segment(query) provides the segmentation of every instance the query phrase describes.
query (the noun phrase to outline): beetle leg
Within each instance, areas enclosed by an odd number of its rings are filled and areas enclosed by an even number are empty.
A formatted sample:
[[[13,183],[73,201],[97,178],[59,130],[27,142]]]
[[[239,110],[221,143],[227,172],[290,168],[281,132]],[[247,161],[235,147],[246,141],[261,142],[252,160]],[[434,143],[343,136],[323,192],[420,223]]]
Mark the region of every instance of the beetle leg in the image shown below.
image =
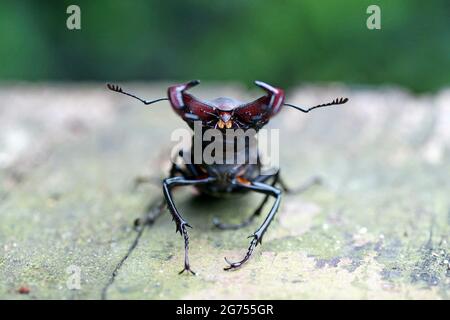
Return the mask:
[[[156,220],[161,215],[164,210],[165,206],[165,202],[163,198],[156,206],[154,202],[153,202],[149,204],[145,210],[146,214],[144,218],[137,218],[134,222],[134,227],[136,230],[140,227],[147,225],[152,225]]]
[[[237,224],[233,224],[223,223],[217,218],[213,218],[213,223],[215,227],[221,230],[237,230],[248,226],[253,222],[255,218],[259,216],[263,208],[267,202],[270,195],[266,195],[263,200],[254,212],[248,217],[241,222]]]
[[[157,177],[149,175],[139,175],[134,178],[133,183],[133,190],[135,190],[143,184],[158,184],[158,186],[161,182],[161,179]],[[172,162],[172,165],[169,173],[169,177],[172,177],[179,173],[184,176],[184,173],[180,167],[174,162]]]
[[[211,177],[203,179],[195,180],[188,180],[183,177],[172,177],[164,179],[163,184],[163,192],[169,209],[173,219],[176,224],[176,232],[180,232],[184,239],[185,250],[185,254],[184,267],[180,274],[187,271],[195,275],[195,272],[192,271],[190,267],[188,254],[189,246],[189,239],[186,227],[191,227],[183,217],[181,216],[176,207],[172,196],[171,189],[176,186],[188,186],[193,185],[206,184],[215,181],[216,179]]]
[[[133,180],[133,184],[132,189],[133,191],[138,189],[141,185],[146,184],[152,184],[156,185],[160,183],[161,181],[161,179],[154,176],[146,175],[138,175],[140,176],[136,176]]]
[[[254,219],[260,215],[262,210],[267,202],[270,196],[269,194],[266,194],[263,200],[253,213],[253,214],[238,224],[229,224],[223,223],[217,218],[213,218],[213,223],[215,227],[221,230],[237,230],[245,227],[251,224],[254,220]],[[269,176],[274,178],[273,182],[271,184],[272,188],[278,181],[279,176],[278,171],[275,175],[271,176]]]
[[[161,202],[156,208],[153,202],[148,205],[145,211],[147,215],[143,218],[137,218],[134,222],[134,226],[135,228],[139,227],[143,225],[152,225],[155,221],[161,214],[164,209],[165,201],[161,201]],[[155,177],[149,176],[137,176],[134,181],[134,188],[136,189],[140,184],[147,183],[156,183],[161,184],[161,179]],[[184,177],[186,177],[186,173],[176,164],[173,162],[169,173],[169,177],[174,177],[178,174],[180,174]],[[157,207],[159,211],[154,212]]]
[[[240,267],[249,260],[256,246],[260,243],[262,243],[262,238],[264,234],[267,230],[275,215],[279,207],[281,200],[281,190],[277,188],[267,184],[258,182],[253,182],[251,185],[237,184],[243,188],[247,188],[256,192],[263,193],[274,197],[275,201],[269,213],[262,224],[249,238],[252,238],[248,249],[246,254],[243,259],[237,262],[230,262],[226,257],[225,260],[230,265],[223,270],[231,270],[236,269]]]
[[[319,176],[314,176],[299,186],[292,188],[288,187],[284,181],[281,176],[279,176],[278,181],[279,184],[285,193],[289,195],[294,194],[299,194],[304,192],[310,188],[311,187],[316,185],[320,185],[323,183],[323,179]]]
[[[145,175],[140,175],[136,177],[135,177],[133,181],[133,190],[135,190],[143,184],[149,184],[160,185],[161,181],[161,179],[155,176]],[[180,175],[185,176],[185,174],[181,167],[174,163],[173,162],[169,173],[170,178],[171,177],[176,176],[177,173],[182,174]]]

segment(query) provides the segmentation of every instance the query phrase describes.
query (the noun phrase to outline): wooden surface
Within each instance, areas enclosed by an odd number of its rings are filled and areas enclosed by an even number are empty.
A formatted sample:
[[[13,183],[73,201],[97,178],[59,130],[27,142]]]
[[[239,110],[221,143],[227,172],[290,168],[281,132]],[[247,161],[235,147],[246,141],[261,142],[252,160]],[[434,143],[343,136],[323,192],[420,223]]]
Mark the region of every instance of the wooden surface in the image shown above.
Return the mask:
[[[180,209],[194,228],[190,231],[192,267],[199,276],[178,275],[183,261],[183,242],[166,211],[156,224],[138,233],[133,228],[133,221],[143,215],[147,205],[162,196],[159,183],[132,188],[134,176],[147,175],[160,179],[167,174],[171,130],[186,125],[171,111],[167,102],[147,107],[131,99],[107,91],[101,83],[77,85],[13,85],[0,87],[0,298],[15,299],[120,299],[184,299],[247,298],[326,299],[330,298],[373,299],[448,299],[450,295],[449,245],[450,213],[450,90],[418,97],[396,88],[350,88],[343,86],[302,87],[288,92],[288,102],[303,105],[314,105],[341,96],[351,98],[346,106],[317,110],[306,115],[287,108],[270,125],[281,130],[281,151],[282,173],[290,185],[297,185],[319,173],[324,179],[324,185],[315,187],[300,195],[283,197],[281,209],[251,261],[243,269],[233,272],[223,272],[225,256],[233,260],[242,257],[248,245],[248,238],[262,220],[242,230],[225,232],[214,229],[210,220],[215,216],[229,222],[238,222],[249,215],[260,199],[259,195],[249,195],[236,200],[210,201],[200,198],[189,188],[177,190],[176,197]],[[243,100],[258,97],[259,91],[248,92],[237,86],[211,87],[203,85],[193,92],[200,97],[227,95]],[[131,84],[123,85],[148,99],[165,95],[165,85]],[[80,270],[81,288],[72,290],[66,284],[71,279],[70,268]],[[28,294],[19,294],[20,287],[30,289]]]

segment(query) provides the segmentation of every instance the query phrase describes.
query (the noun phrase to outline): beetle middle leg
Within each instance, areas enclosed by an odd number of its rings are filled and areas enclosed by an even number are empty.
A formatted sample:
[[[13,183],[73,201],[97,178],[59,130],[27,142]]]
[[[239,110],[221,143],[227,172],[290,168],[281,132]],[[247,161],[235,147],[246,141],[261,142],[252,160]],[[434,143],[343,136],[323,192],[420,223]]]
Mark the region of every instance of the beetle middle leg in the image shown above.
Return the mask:
[[[186,168],[188,169],[187,172],[181,167],[175,163],[176,159],[173,159],[169,174],[169,177],[173,177],[177,175],[180,175],[186,177],[193,175],[196,176],[199,174],[195,171],[195,166],[189,164],[185,164]],[[149,184],[160,185],[161,181],[159,177],[148,175],[139,175],[133,179],[133,191],[143,184]],[[182,158],[184,151],[179,149],[178,156]]]
[[[278,176],[278,181],[277,181],[285,193],[289,195],[292,194],[299,194],[304,192],[311,187],[315,185],[319,185],[323,183],[323,179],[319,176],[314,176],[299,186],[292,188],[287,186],[281,176]]]
[[[264,197],[262,201],[253,213],[247,218],[241,222],[237,224],[231,224],[223,223],[217,218],[213,218],[213,223],[215,227],[221,230],[237,230],[245,227],[251,224],[254,220],[254,219],[260,215],[262,210],[267,202],[270,196],[271,195],[267,194]],[[271,184],[272,188],[278,181],[279,177],[279,173],[278,172],[272,176],[259,176],[268,180],[268,178],[273,178],[273,182]]]
[[[249,238],[252,238],[251,242],[246,254],[243,259],[237,262],[230,262],[226,257],[225,260],[230,265],[223,270],[229,270],[236,269],[240,267],[249,260],[254,250],[258,243],[262,243],[262,238],[264,234],[267,230],[275,215],[280,205],[282,191],[274,186],[259,182],[253,182],[249,185],[243,184],[238,184],[240,187],[249,189],[253,191],[265,194],[274,197],[275,201],[269,213],[262,224]]]
[[[273,181],[270,186],[274,186],[278,183],[286,194],[298,194],[304,192],[311,187],[322,183],[322,179],[320,177],[316,176],[313,177],[299,186],[295,188],[291,188],[287,186],[281,177],[279,172],[278,172],[272,176],[264,176],[262,175],[257,178],[257,181],[261,182],[266,181],[270,178],[273,178]],[[245,227],[251,224],[261,213],[270,196],[271,195],[265,195],[265,196],[261,203],[251,215],[240,223],[236,224],[231,224],[223,223],[217,218],[213,218],[213,223],[215,227],[221,230],[237,230]]]
[[[165,208],[166,203],[165,203],[164,199],[163,199],[159,201],[155,203],[156,202],[151,202],[146,208],[144,217],[136,218],[134,222],[134,226],[135,230],[137,230],[141,227],[145,226],[149,226],[153,225],[155,221],[159,218],[163,212]]]
[[[163,182],[163,192],[169,209],[173,219],[176,224],[176,232],[180,232],[184,239],[185,251],[184,268],[180,272],[180,274],[187,271],[195,275],[195,272],[191,270],[189,260],[188,254],[189,246],[189,238],[186,227],[191,227],[178,211],[176,207],[172,196],[171,189],[176,186],[188,186],[195,185],[211,183],[217,179],[210,177],[203,179],[193,180],[189,180],[183,177],[171,177],[167,178]]]

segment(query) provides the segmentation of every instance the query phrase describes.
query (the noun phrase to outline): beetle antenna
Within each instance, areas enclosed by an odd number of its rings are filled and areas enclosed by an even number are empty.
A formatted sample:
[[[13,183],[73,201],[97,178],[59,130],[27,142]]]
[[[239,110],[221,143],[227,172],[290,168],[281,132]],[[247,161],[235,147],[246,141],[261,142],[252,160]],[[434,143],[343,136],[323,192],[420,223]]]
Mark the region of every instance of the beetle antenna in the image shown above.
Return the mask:
[[[338,98],[336,99],[335,99],[331,102],[314,106],[307,109],[303,109],[297,106],[290,104],[285,103],[282,105],[285,105],[294,108],[303,112],[306,113],[312,110],[317,108],[335,105],[338,105],[346,103],[349,99],[347,98]]]
[[[158,102],[166,100],[170,100],[167,98],[161,98],[149,101],[140,98],[135,95],[134,95],[123,90],[120,86],[112,84],[107,84],[108,89],[109,89],[115,92],[124,94],[128,96],[132,97],[140,101],[146,105],[149,105]]]

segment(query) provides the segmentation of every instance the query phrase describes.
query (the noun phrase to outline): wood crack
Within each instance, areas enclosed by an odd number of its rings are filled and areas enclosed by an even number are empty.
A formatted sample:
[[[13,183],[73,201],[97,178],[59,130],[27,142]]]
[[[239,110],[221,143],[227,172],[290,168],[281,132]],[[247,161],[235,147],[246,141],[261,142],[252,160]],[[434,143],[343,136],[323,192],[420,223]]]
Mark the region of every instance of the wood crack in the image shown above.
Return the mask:
[[[146,213],[144,220],[140,223],[138,227],[136,236],[126,253],[120,260],[117,264],[113,271],[109,280],[103,288],[101,292],[101,299],[106,301],[108,290],[114,282],[120,270],[126,261],[131,255],[138,245],[141,238],[146,228],[151,226],[161,214],[164,208],[165,202],[164,200],[159,200],[159,201],[153,202],[150,203],[147,208]],[[135,221],[140,221],[139,219]]]

